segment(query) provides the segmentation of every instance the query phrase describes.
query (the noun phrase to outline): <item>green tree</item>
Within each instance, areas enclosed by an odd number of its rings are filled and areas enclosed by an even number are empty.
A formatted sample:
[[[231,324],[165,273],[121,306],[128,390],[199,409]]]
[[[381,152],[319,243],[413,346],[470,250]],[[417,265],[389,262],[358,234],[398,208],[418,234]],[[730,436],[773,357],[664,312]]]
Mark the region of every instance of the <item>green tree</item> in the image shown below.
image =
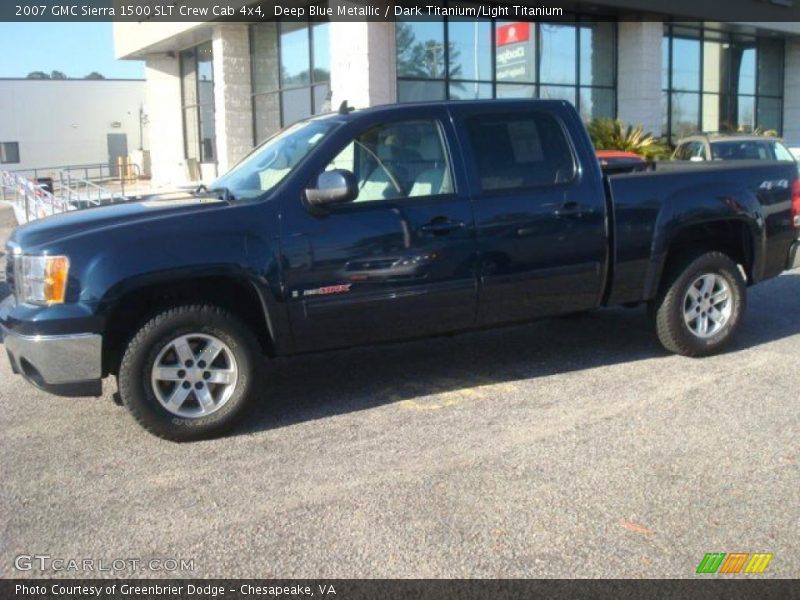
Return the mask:
[[[96,71],[92,71],[92,72],[85,76],[84,79],[93,80],[101,80],[105,79],[104,75]]]
[[[53,70],[50,74],[50,79],[55,79],[62,80],[67,79],[67,78],[66,74],[62,72],[57,70]]]
[[[34,71],[29,73],[26,77],[28,79],[50,79],[50,75],[48,73],[41,71]]]

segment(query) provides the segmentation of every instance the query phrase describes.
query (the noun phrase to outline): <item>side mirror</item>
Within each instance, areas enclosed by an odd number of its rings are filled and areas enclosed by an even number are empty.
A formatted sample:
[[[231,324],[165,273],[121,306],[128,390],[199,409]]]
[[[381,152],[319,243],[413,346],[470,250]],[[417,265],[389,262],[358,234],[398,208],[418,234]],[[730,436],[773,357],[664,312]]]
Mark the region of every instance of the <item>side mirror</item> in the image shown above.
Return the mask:
[[[320,174],[317,180],[315,188],[309,188],[305,190],[306,199],[311,205],[319,207],[335,204],[349,202],[355,199],[358,195],[358,186],[356,178],[352,172],[342,169],[334,169]]]

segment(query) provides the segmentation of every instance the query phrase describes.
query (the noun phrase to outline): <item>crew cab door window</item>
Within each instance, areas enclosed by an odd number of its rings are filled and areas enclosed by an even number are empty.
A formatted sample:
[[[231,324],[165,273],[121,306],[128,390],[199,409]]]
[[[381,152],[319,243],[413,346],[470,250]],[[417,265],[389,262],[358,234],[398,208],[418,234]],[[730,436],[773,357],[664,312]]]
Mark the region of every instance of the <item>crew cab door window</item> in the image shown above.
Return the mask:
[[[349,143],[328,165],[325,170],[345,169],[354,173],[358,182],[359,192],[356,203],[440,195],[453,193],[452,174],[438,124],[431,120],[414,120],[381,125],[366,130]]]
[[[575,161],[564,131],[559,122],[551,114],[543,113],[486,116],[482,115],[470,117],[467,121],[467,128],[474,154],[482,191],[487,192],[547,186],[569,182],[575,178]]]
[[[478,319],[481,324],[516,321],[563,312],[586,310],[597,305],[603,282],[603,266],[607,253],[605,222],[605,200],[601,184],[588,168],[578,177],[574,148],[568,135],[568,122],[560,116],[577,121],[579,116],[560,105],[554,105],[552,110],[533,110],[529,107],[503,112],[474,111],[466,114],[463,122],[468,144],[465,149],[472,162],[468,167],[472,177],[476,231],[480,256]]]

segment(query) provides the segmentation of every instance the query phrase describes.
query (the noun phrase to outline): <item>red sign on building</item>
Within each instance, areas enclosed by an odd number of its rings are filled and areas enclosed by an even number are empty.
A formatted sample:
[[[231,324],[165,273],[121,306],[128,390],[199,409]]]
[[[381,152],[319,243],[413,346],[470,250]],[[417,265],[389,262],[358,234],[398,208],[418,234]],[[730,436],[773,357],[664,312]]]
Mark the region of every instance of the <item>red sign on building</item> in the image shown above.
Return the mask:
[[[524,22],[515,22],[498,27],[496,35],[496,45],[501,46],[528,41],[530,34],[530,23]]]

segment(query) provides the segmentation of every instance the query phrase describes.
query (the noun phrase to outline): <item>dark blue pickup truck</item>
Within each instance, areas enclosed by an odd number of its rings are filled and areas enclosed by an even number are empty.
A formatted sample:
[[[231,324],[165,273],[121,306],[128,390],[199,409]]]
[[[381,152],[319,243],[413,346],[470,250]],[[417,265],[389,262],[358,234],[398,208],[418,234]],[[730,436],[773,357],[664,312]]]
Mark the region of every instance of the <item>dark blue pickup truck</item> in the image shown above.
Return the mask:
[[[269,392],[261,358],[455,332],[584,311],[608,305],[647,303],[660,341],[668,350],[692,357],[720,351],[739,327],[745,309],[746,287],[800,265],[800,187],[796,163],[763,162],[604,176],[575,108],[562,101],[512,101],[402,104],[354,111],[347,109],[299,122],[268,140],[213,184],[189,195],[72,212],[19,227],[8,242],[8,279],[15,293],[0,306],[0,329],[13,370],[43,390],[64,395],[100,395],[102,378],[116,375],[121,399],[139,423],[156,435],[177,441],[214,435],[232,424],[252,397]]]

